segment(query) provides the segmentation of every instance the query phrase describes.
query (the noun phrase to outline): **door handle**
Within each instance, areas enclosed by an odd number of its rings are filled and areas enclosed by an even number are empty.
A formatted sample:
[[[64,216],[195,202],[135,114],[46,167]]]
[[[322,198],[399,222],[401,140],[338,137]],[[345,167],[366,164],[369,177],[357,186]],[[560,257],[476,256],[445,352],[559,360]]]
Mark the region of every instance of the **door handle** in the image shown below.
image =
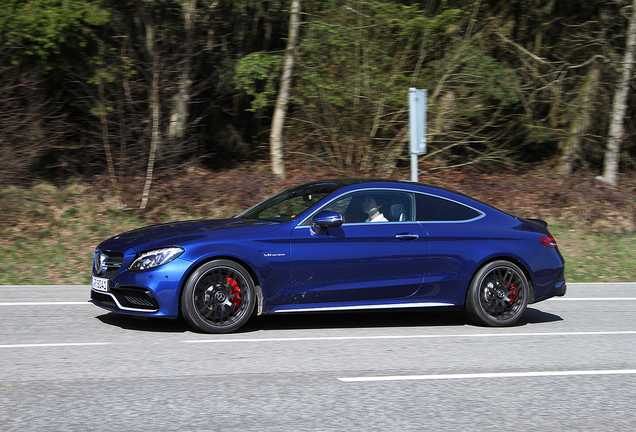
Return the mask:
[[[399,233],[401,234],[397,234],[395,237],[400,240],[415,240],[419,238],[419,235],[415,233]]]

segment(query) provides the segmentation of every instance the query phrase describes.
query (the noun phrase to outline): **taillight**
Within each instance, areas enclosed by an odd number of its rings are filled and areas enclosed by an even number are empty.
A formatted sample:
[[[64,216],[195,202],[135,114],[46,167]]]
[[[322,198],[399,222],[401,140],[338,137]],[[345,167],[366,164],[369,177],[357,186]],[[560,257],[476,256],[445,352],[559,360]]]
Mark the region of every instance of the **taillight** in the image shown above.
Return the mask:
[[[540,237],[539,241],[544,245],[547,247],[554,248],[558,248],[558,246],[555,239],[554,238],[550,236],[545,235],[541,237]]]

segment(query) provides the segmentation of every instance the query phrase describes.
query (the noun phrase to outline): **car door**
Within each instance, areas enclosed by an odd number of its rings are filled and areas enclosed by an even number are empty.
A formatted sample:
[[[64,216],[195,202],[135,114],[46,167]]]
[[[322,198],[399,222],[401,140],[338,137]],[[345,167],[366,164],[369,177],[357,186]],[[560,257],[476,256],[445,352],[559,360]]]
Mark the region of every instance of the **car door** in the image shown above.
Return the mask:
[[[310,218],[292,231],[290,254],[291,262],[290,274],[292,293],[296,304],[368,301],[407,297],[416,292],[422,283],[428,258],[429,246],[426,232],[414,219],[414,203],[412,194],[401,191],[374,190],[352,193],[335,200],[320,209],[334,211],[344,216],[343,226],[319,230],[313,228]],[[370,216],[361,212],[364,198],[371,194],[375,195],[382,204],[378,204],[386,222],[365,222]]]
[[[484,254],[482,250],[494,233],[484,229],[483,219],[484,213],[469,206],[450,199],[428,194],[416,194],[416,217],[428,234],[430,249],[429,260],[423,284],[418,295],[462,305],[465,297],[467,284],[472,276],[476,264]]]

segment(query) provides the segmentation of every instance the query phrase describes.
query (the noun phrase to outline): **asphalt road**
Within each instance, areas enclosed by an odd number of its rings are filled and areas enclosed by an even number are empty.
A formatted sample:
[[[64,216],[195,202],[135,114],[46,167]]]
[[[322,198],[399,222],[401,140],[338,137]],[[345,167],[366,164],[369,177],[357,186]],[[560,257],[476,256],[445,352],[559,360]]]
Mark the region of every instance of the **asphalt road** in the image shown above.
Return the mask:
[[[510,328],[486,328],[468,324],[462,315],[418,312],[260,317],[253,320],[239,333],[224,335],[197,334],[178,321],[133,319],[108,313],[87,302],[90,288],[74,286],[0,286],[0,431],[81,431],[92,430],[125,431],[202,430],[219,431],[420,431],[424,430],[503,431],[632,431],[636,426],[636,283],[632,284],[569,284],[567,297],[531,305],[519,324]]]

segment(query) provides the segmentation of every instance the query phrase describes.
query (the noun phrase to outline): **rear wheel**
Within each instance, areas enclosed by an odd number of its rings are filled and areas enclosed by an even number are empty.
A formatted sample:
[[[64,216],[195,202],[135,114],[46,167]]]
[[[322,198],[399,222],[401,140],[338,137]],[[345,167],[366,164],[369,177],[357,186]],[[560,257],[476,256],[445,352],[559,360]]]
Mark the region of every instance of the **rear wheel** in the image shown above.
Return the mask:
[[[505,260],[499,260],[487,264],[478,271],[471,282],[467,295],[466,304],[466,311],[470,319],[480,324],[491,326],[507,326],[516,322],[523,314],[527,306],[530,285],[524,273],[517,265]]]
[[[183,290],[181,302],[184,319],[195,328],[208,333],[228,333],[238,329],[247,322],[251,315],[255,305],[254,284],[248,272],[240,264],[227,260],[215,260],[202,265],[189,277]]]

